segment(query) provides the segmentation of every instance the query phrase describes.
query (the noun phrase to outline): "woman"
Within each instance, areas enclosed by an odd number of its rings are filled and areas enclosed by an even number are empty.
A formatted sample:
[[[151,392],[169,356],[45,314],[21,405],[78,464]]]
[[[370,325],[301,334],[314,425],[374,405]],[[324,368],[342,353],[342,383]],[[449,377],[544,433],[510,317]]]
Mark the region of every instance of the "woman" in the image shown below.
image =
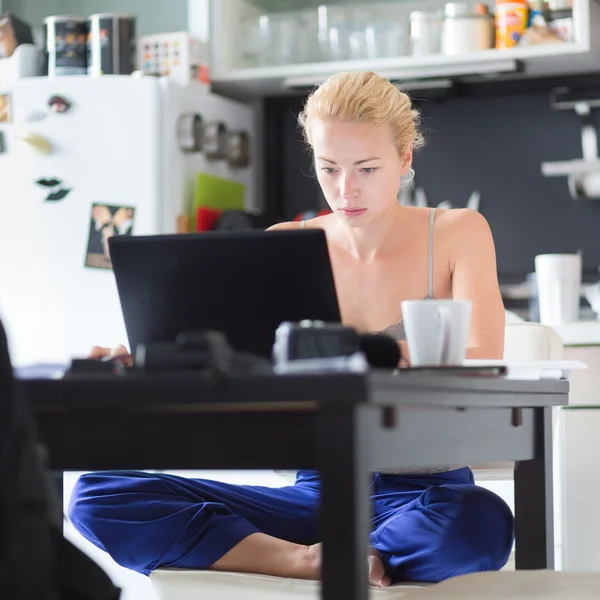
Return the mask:
[[[299,119],[312,150],[319,182],[333,213],[300,223],[282,223],[272,229],[323,228],[327,235],[343,321],[363,331],[386,331],[405,344],[400,308],[402,300],[427,297],[467,299],[473,302],[468,357],[501,359],[503,351],[504,313],[498,285],[493,240],[485,219],[478,212],[404,207],[396,201],[401,181],[411,174],[412,151],[422,145],[417,112],[412,109],[409,98],[386,80],[368,72],[335,74],[310,96]],[[295,486],[272,489],[144,473],[96,473],[83,476],[77,484],[70,505],[70,518],[83,535],[111,554],[118,563],[143,573],[162,567],[227,570],[312,579],[320,577],[320,556],[317,528],[320,482],[316,471],[299,471]],[[397,581],[438,581],[461,574],[501,568],[508,559],[513,539],[513,519],[509,509],[499,497],[474,485],[472,473],[468,467],[444,465],[425,471],[375,474],[371,493],[375,515],[372,523],[369,581],[381,587]],[[92,357],[106,356],[110,349],[95,348]],[[127,353],[122,346],[115,353]]]

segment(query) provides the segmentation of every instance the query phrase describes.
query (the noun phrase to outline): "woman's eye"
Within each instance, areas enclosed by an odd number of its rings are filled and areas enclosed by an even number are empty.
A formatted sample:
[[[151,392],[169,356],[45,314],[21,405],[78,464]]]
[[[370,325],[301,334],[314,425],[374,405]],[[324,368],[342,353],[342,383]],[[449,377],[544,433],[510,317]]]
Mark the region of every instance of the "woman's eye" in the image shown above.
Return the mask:
[[[378,169],[374,167],[369,167],[367,168],[363,168],[362,171],[366,173],[371,173],[376,171]]]
[[[321,170],[327,173],[333,173],[335,171],[334,168],[330,167],[323,167]]]

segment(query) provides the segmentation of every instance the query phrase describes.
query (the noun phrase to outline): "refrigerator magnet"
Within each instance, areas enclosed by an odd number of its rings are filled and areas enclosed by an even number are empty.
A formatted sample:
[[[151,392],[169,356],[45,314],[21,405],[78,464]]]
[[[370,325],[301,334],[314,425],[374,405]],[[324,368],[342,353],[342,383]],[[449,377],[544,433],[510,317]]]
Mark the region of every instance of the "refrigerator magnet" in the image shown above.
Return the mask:
[[[61,96],[56,95],[49,98],[48,105],[51,111],[55,113],[60,114],[68,112],[72,107],[71,103]]]
[[[10,94],[6,93],[0,93],[0,123],[8,123],[12,122],[12,113],[11,98]]]
[[[65,199],[72,190],[64,186],[62,180],[55,178],[41,178],[35,181],[35,184],[43,188],[47,188],[48,194],[45,199],[46,202],[57,202]]]
[[[41,178],[37,180],[36,179],[35,183],[40,186],[50,188],[58,187],[57,186],[62,184],[62,181],[56,178]]]
[[[32,148],[41,154],[48,155],[53,152],[53,145],[49,139],[39,134],[29,131],[19,130],[14,133],[15,138],[27,144]]]
[[[48,195],[45,199],[46,202],[56,202],[64,200],[68,196],[72,189],[66,188],[62,188],[48,194]]]
[[[89,224],[88,242],[85,263],[86,267],[105,269],[112,269],[108,245],[108,238],[115,236],[127,236],[132,235],[134,226],[135,208],[129,207],[93,203],[91,211],[91,216]]]

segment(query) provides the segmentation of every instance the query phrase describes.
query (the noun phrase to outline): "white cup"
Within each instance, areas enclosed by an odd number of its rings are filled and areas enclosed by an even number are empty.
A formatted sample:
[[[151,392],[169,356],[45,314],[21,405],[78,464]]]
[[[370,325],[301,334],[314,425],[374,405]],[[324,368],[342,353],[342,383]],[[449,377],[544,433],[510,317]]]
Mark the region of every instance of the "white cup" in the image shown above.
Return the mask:
[[[581,254],[547,254],[535,256],[535,267],[540,317],[541,323],[551,326],[577,321],[579,316],[581,285],[582,259]]]
[[[471,318],[472,303],[468,301],[426,299],[428,300],[412,300],[402,302],[402,312],[410,357],[411,366],[417,367],[424,366],[461,366],[466,357],[466,350]]]

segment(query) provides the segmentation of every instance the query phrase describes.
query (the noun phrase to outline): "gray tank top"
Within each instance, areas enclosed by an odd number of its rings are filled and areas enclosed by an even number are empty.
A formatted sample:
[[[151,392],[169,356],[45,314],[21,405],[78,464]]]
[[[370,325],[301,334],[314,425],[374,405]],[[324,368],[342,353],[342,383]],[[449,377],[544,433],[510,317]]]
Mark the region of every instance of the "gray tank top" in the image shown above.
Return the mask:
[[[425,299],[434,299],[433,288],[433,265],[434,235],[435,209],[431,207],[428,236],[428,291]],[[385,471],[385,473],[400,475],[405,474],[409,474],[413,475],[420,474],[432,474],[441,473],[464,467],[464,465],[459,465],[449,466],[441,465],[426,468],[410,469],[406,469],[399,471]],[[398,323],[392,324],[379,333],[384,333],[399,341],[404,341],[406,337],[403,318]],[[305,221],[302,221],[300,227],[305,229]]]

